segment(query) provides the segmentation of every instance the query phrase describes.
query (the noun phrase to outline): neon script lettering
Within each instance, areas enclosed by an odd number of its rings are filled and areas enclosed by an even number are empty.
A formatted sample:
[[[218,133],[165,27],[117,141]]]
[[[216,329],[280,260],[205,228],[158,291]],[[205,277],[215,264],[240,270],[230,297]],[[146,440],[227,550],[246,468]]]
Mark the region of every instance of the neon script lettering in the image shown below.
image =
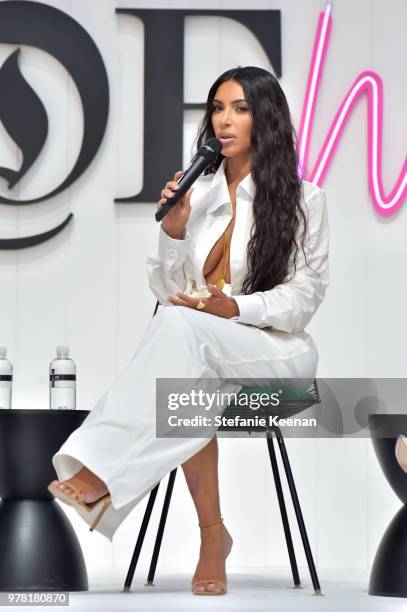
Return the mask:
[[[326,173],[331,163],[335,149],[339,141],[346,123],[354,106],[363,93],[366,92],[368,113],[367,121],[368,147],[368,165],[369,187],[370,194],[377,212],[384,216],[388,216],[396,212],[405,198],[407,190],[407,156],[405,160],[397,182],[389,195],[385,197],[381,175],[382,136],[383,100],[383,90],[381,78],[377,73],[367,70],[360,73],[355,80],[342,102],[335,116],[319,154],[313,170],[307,175],[307,164],[310,138],[315,111],[316,101],[327,50],[328,41],[332,23],[331,12],[331,5],[327,4],[324,12],[320,14],[315,39],[298,136],[299,170],[300,174],[303,178],[321,186]]]

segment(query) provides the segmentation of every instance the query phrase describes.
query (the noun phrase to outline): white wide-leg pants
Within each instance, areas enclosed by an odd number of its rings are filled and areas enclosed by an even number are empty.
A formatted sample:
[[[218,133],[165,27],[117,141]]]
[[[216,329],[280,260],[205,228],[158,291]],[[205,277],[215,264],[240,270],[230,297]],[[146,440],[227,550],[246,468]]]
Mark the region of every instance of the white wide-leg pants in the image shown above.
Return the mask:
[[[217,379],[216,387],[224,393],[237,393],[243,385],[263,384],[266,378],[315,378],[318,354],[311,336],[306,333],[289,333],[271,330],[267,331],[186,307],[172,305],[161,306],[149,324],[137,349],[127,366],[91,411],[80,427],[71,434],[52,459],[59,480],[67,480],[85,466],[105,482],[111,495],[112,503],[95,529],[111,540],[116,530],[135,505],[141,501],[161,479],[196,453],[208,443],[212,436],[200,438],[156,438],[156,378]],[[90,525],[99,509],[89,512],[78,510],[80,516]]]

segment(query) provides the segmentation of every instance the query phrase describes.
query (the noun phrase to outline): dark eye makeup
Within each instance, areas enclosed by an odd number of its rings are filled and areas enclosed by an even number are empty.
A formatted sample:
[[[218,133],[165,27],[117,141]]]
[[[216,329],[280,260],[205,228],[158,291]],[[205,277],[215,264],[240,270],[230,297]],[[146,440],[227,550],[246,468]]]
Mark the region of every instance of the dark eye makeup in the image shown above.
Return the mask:
[[[246,106],[239,105],[234,108],[239,111],[249,111],[249,108]],[[214,112],[218,110],[222,110],[222,108],[220,105],[216,104],[215,103],[212,107],[212,112]]]

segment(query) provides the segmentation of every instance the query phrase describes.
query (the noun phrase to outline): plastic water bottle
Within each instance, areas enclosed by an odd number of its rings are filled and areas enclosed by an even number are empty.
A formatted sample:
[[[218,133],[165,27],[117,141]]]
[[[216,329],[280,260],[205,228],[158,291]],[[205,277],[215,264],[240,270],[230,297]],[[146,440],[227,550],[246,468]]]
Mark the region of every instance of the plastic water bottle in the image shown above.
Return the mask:
[[[12,405],[12,391],[13,369],[12,363],[6,358],[7,352],[7,348],[3,346],[0,346],[0,409],[11,409]]]
[[[69,353],[69,346],[56,346],[57,357],[51,361],[49,369],[50,405],[50,409],[76,409],[76,367],[74,361],[68,357]]]

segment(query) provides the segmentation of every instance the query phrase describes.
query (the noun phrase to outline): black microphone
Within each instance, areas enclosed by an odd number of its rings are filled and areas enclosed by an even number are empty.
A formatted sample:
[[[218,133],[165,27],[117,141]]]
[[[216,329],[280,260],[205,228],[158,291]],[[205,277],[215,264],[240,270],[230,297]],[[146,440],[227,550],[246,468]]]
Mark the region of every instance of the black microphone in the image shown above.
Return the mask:
[[[168,199],[166,203],[161,206],[155,214],[156,221],[160,221],[175,204],[181,199],[198,177],[209,165],[215,161],[223,146],[219,139],[212,137],[205,142],[199,149],[197,153],[191,161],[189,166],[177,181],[177,184],[180,186],[178,190],[174,191],[174,195]]]

